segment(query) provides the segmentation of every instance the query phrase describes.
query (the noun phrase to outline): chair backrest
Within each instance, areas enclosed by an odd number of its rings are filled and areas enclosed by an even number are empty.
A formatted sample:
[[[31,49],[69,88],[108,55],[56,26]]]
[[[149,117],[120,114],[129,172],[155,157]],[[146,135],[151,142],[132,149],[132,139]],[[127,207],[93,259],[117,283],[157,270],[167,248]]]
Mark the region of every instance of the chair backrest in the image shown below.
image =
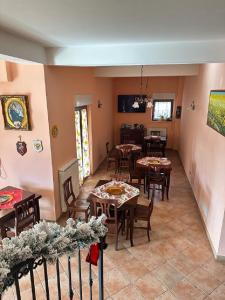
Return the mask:
[[[152,196],[150,202],[148,206],[148,218],[149,220],[151,216],[153,211],[154,203],[154,195],[152,192]]]
[[[165,176],[165,172],[162,171],[161,167],[149,167],[147,172],[147,176],[151,178],[156,179],[154,178],[163,179]]]
[[[92,197],[92,201],[94,210],[94,215],[97,217],[101,215],[101,214],[105,214],[107,218],[106,223],[117,223],[117,209],[118,201],[113,199],[101,199],[96,197]]]
[[[26,228],[31,225],[34,225],[36,222],[37,213],[35,203],[35,195],[32,195],[32,196],[17,203],[16,202],[14,206],[15,210],[15,221],[16,235],[17,235]]]
[[[70,207],[71,205],[71,203],[75,202],[76,198],[74,193],[73,190],[72,182],[72,178],[71,176],[67,178],[63,184],[64,194],[64,200],[66,204],[67,207]]]
[[[116,173],[112,174],[110,174],[110,179],[113,180],[127,182],[129,181],[129,174],[119,173],[114,174]]]

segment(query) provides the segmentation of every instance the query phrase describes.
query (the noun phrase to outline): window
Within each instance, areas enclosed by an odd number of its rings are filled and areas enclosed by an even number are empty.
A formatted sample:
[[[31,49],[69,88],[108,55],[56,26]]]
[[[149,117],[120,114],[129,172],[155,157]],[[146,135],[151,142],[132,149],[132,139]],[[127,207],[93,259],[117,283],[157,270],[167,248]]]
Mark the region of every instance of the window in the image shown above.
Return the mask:
[[[173,100],[154,100],[153,102],[152,119],[154,121],[158,121],[163,120],[170,121],[172,120],[173,106]]]

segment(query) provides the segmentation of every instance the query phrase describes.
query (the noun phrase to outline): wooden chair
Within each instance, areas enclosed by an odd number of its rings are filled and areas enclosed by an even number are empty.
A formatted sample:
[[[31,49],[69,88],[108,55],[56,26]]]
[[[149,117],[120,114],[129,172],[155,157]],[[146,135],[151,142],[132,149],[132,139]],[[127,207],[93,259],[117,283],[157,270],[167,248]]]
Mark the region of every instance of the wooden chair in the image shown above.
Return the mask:
[[[119,233],[122,228],[125,221],[123,211],[119,211],[117,208],[118,201],[113,199],[101,199],[93,196],[91,200],[93,204],[94,215],[97,217],[101,215],[101,214],[105,214],[107,218],[106,221],[106,226],[111,228],[115,234],[115,250],[118,250],[118,239]]]
[[[165,173],[161,172],[162,171],[156,168],[150,168],[147,173],[146,178],[146,187],[148,191],[148,200],[150,196],[150,190],[153,189],[154,191],[157,190],[161,190],[162,194],[162,201],[164,201],[164,195],[166,187],[166,177]]]
[[[86,200],[77,200],[73,191],[72,181],[72,177],[70,176],[71,177],[67,178],[63,184],[64,192],[64,200],[66,204],[67,208],[67,217],[70,218],[70,217],[75,218],[76,214],[76,212],[84,213],[85,215],[85,220],[87,223],[90,212],[89,204],[84,201]]]
[[[107,142],[106,145],[107,161],[107,170],[109,169],[112,163],[115,164],[115,172],[117,171],[118,167],[118,151],[117,153],[116,149],[112,149],[110,152],[109,147],[109,142]]]
[[[147,145],[147,154],[149,154],[151,156],[160,156],[164,157],[165,155],[165,144],[161,142],[161,141],[160,137],[155,137],[157,138],[152,138],[148,140]]]
[[[4,223],[4,230],[5,236],[1,236],[3,238],[9,235],[9,237],[18,235],[23,231],[28,228],[30,228],[35,225],[38,221],[38,214],[35,203],[35,195],[32,196],[19,202],[14,204],[15,212],[15,218],[9,220]]]
[[[129,171],[129,160],[131,156],[130,146],[129,148],[128,146],[126,150],[126,146],[123,150],[124,151],[120,151],[119,159],[118,160],[119,164],[118,167],[118,171],[121,172],[123,170],[127,171],[128,169]]]
[[[151,225],[150,221],[153,210],[154,202],[154,190],[153,190],[151,199],[149,205],[147,206],[139,204],[137,204],[134,213],[134,219],[137,221],[145,221],[147,222],[147,226],[145,227],[136,227],[135,225],[134,229],[137,228],[141,229],[145,229],[147,232],[148,241],[150,241],[150,237]]]
[[[137,186],[139,186],[139,189],[142,184],[144,187],[144,193],[145,191],[145,172],[142,170],[136,168],[136,163],[134,162],[130,159],[129,162],[129,172],[130,182],[128,183],[134,183],[133,180],[137,181]],[[142,182],[143,179],[143,184]]]

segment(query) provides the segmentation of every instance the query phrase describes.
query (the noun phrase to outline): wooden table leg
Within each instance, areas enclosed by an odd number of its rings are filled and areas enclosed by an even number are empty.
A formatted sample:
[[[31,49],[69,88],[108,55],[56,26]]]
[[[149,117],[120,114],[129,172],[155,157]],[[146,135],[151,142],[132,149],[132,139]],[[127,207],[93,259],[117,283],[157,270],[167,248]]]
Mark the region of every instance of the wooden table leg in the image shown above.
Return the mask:
[[[40,211],[39,200],[41,197],[42,196],[38,196],[35,198],[35,202],[33,203],[35,203],[36,215],[36,222],[39,222],[40,220]]]
[[[134,220],[134,206],[131,206],[130,209],[130,225],[129,223],[130,229],[130,239],[131,247],[132,247],[134,246],[133,241],[133,236]]]

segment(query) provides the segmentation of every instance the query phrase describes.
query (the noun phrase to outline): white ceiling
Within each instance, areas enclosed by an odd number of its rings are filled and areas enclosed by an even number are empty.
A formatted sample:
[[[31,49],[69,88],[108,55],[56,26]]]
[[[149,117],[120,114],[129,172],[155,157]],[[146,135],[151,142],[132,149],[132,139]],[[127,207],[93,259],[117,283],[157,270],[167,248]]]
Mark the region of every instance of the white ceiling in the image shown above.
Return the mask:
[[[40,62],[49,62],[53,64],[78,65],[94,65],[149,64],[215,62],[225,59],[225,54],[221,49],[225,42],[225,0],[0,0],[0,30],[4,30],[3,34],[5,43],[11,39],[22,39],[21,43],[17,44],[20,49],[17,57]],[[2,44],[0,43],[0,54],[16,56],[17,49],[11,43],[2,50]],[[43,49],[51,47],[47,52],[47,58],[43,58]],[[29,42],[33,50],[37,48],[35,54],[29,53]],[[179,59],[174,58],[176,52],[178,48]],[[24,46],[26,55],[22,55]],[[129,52],[127,60],[125,54]],[[10,33],[11,37],[5,35]],[[151,58],[157,56],[155,60]],[[116,57],[113,56],[116,51]]]
[[[72,46],[129,43],[141,43],[175,41],[185,41],[225,39],[225,0],[37,0],[0,0],[0,25],[8,30],[41,42],[46,46],[58,46],[63,47]]]

